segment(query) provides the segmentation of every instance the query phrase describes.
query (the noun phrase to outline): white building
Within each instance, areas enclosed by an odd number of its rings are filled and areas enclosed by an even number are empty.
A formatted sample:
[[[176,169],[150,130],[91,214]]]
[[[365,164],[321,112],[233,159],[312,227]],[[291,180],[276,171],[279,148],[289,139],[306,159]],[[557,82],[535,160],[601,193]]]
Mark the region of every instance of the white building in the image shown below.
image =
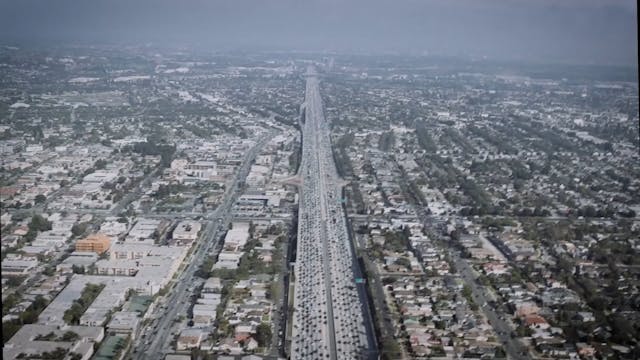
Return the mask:
[[[233,270],[238,268],[243,252],[229,251],[224,250],[219,253],[218,260],[213,267],[215,269],[231,269]]]
[[[28,274],[31,270],[38,266],[39,263],[36,257],[25,257],[18,255],[10,254],[1,262],[1,271],[3,276],[8,275],[24,275]]]
[[[187,175],[198,179],[205,180],[209,180],[218,176],[217,163],[213,161],[198,161],[184,166],[184,170]]]
[[[118,237],[126,232],[128,225],[125,223],[117,221],[117,218],[109,217],[104,220],[106,221],[101,224],[99,232],[107,235],[113,237]]]
[[[140,218],[129,232],[128,237],[135,239],[147,239],[153,237],[154,233],[158,230],[161,224],[161,220],[149,219]]]
[[[242,249],[245,245],[249,239],[250,235],[249,230],[249,222],[232,222],[232,229],[228,231],[225,236],[224,243],[224,248],[238,249]]]
[[[214,277],[212,277],[207,279],[203,286],[202,293],[217,293],[221,291],[222,289],[222,284],[220,278]]]
[[[51,352],[59,347],[80,354],[83,360],[88,359],[93,355],[93,345],[98,344],[104,339],[104,329],[101,327],[69,326],[65,325],[59,326],[52,326],[37,324],[25,324],[3,347],[2,359],[18,359],[21,353],[30,358],[41,354],[45,352]],[[35,340],[40,336],[44,336],[52,334],[58,339],[62,337],[66,332],[72,332],[78,335],[79,339],[72,342],[53,341]]]
[[[202,226],[201,223],[193,221],[181,221],[176,227],[173,232],[172,237],[175,240],[180,243],[190,243],[196,240],[199,232]]]
[[[106,328],[110,332],[130,334],[134,337],[140,324],[140,319],[137,312],[120,311],[113,314],[111,320]]]

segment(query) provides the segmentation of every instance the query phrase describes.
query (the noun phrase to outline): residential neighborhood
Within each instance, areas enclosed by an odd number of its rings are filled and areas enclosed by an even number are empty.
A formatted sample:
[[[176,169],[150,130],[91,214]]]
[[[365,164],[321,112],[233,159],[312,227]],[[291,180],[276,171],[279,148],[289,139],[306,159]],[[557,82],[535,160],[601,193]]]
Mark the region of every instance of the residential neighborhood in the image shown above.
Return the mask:
[[[449,60],[424,55],[406,56],[302,52],[208,53],[175,51],[149,45],[140,47],[100,46],[55,47],[47,50],[0,47],[0,193],[1,207],[3,359],[420,359],[637,359],[640,355],[640,170],[637,69],[611,67],[500,63],[489,60]]]

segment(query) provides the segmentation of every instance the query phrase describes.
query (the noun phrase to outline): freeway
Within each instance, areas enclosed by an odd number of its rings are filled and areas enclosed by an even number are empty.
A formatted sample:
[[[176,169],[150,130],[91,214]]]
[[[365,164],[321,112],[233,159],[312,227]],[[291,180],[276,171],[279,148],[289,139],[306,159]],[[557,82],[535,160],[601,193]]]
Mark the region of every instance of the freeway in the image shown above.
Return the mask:
[[[354,271],[356,264],[347,229],[346,220],[341,202],[341,181],[337,173],[332,154],[328,125],[324,118],[318,80],[314,70],[310,67],[307,73],[305,101],[305,121],[302,128],[303,136],[302,157],[300,166],[301,184],[296,265],[294,273],[295,278],[293,323],[291,358],[298,359],[318,358],[339,359],[364,359],[371,354],[369,328],[365,326],[364,305],[356,288]]]
[[[188,265],[175,281],[175,286],[164,299],[160,300],[164,305],[158,308],[158,315],[154,314],[157,320],[152,324],[153,333],[148,335],[153,337],[145,342],[141,341],[134,345],[135,358],[144,359],[163,359],[165,354],[171,350],[167,347],[171,342],[169,336],[175,334],[173,321],[182,315],[186,315],[190,293],[187,288],[194,284],[196,280],[195,274],[207,254],[219,249],[219,241],[226,229],[228,223],[231,219],[231,207],[240,193],[239,183],[248,175],[251,164],[263,146],[276,135],[276,131],[272,131],[255,145],[246,155],[243,162],[234,179],[232,186],[226,191],[222,202],[218,208],[205,217],[208,221],[200,240],[189,259],[185,260]]]

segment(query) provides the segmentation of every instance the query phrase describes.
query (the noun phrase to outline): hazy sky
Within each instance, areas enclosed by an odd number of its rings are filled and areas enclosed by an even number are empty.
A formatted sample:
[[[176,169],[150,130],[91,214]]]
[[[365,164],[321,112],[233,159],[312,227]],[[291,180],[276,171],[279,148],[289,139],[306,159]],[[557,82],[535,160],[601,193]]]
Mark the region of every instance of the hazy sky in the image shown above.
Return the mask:
[[[0,0],[0,42],[17,45],[38,42],[54,44],[76,41],[97,43],[120,42],[131,44],[145,44],[198,46],[208,50],[237,49],[334,51],[343,52],[403,52],[454,55],[484,56],[496,59],[523,59],[528,61],[637,65],[637,0],[224,0],[5,0]]]

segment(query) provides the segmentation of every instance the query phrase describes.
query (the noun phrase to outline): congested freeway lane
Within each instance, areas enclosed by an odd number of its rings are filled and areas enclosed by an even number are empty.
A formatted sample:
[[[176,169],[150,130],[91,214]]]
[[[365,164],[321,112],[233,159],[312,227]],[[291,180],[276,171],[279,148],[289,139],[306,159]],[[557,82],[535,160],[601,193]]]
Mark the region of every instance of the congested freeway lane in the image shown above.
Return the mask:
[[[340,184],[332,154],[328,127],[324,118],[317,77],[310,68],[307,79],[305,105],[305,122],[303,128],[303,145],[300,172],[302,179],[298,228],[298,239],[295,278],[292,359],[365,359],[370,346],[366,331],[361,300],[356,289],[353,270],[354,256],[349,240],[341,199]]]

